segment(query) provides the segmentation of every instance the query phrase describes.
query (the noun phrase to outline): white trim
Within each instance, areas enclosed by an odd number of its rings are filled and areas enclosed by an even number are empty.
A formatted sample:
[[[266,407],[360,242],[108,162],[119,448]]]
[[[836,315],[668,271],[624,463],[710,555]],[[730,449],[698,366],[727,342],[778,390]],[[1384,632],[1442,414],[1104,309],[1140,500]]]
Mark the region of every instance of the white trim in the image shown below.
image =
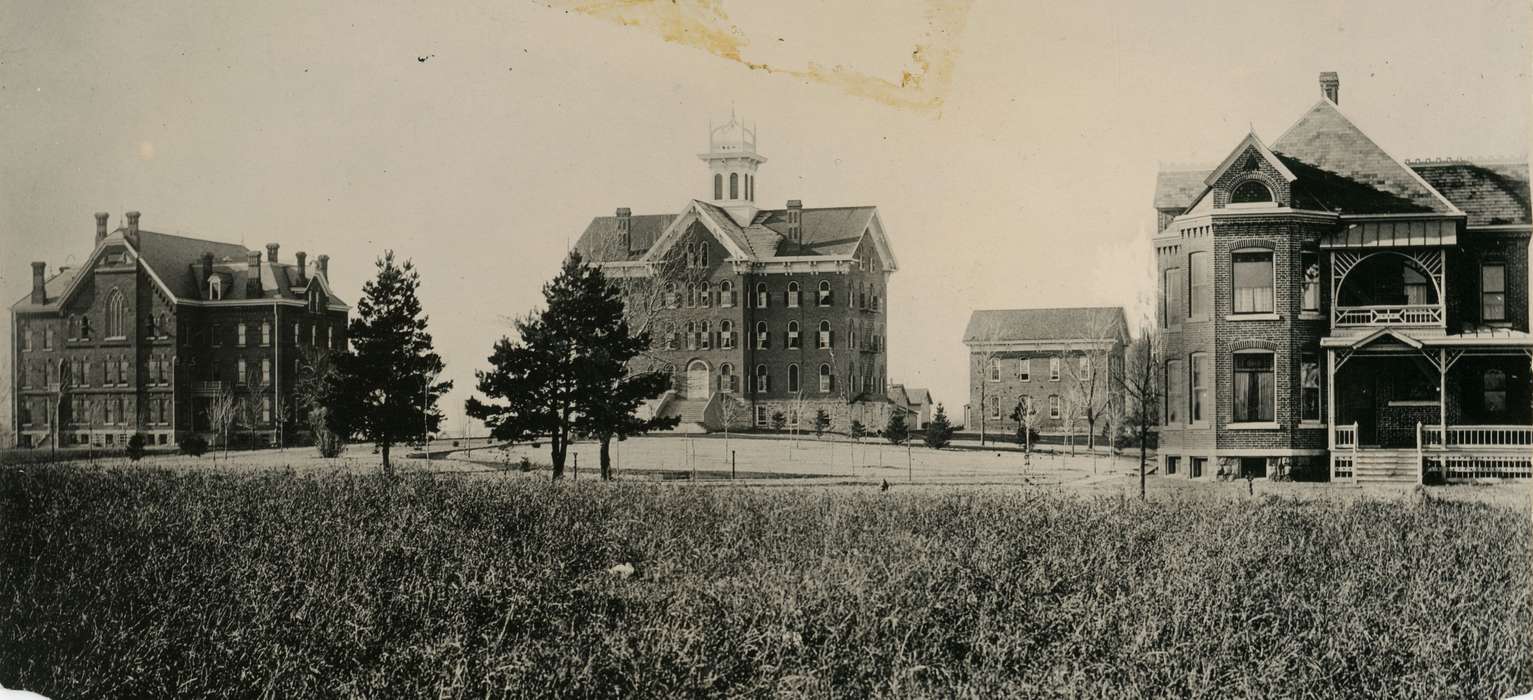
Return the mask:
[[[1252,422],[1228,423],[1224,427],[1229,430],[1278,430],[1282,428],[1279,423],[1274,421],[1264,421],[1256,422]]]
[[[1277,313],[1237,313],[1228,315],[1223,319],[1231,322],[1252,321],[1279,321],[1283,320],[1282,315]],[[1316,315],[1315,319],[1322,319],[1324,318]]]
[[[1211,189],[1216,181],[1231,167],[1238,156],[1245,151],[1248,146],[1255,146],[1264,159],[1290,183],[1296,181],[1297,177],[1286,167],[1254,132],[1250,131],[1218,166],[1211,171],[1203,183]],[[1274,199],[1277,193],[1272,192]]]

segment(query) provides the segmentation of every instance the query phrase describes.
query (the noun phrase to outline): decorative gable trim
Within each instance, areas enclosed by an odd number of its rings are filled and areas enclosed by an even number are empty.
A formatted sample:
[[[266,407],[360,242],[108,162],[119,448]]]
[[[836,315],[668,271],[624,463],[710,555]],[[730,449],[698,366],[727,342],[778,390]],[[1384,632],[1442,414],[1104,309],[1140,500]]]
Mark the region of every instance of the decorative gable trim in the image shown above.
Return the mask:
[[[1261,140],[1252,130],[1242,140],[1220,164],[1204,180],[1205,186],[1212,188],[1249,148],[1253,148],[1280,174],[1284,177],[1287,183],[1291,183],[1297,180],[1297,176],[1289,170]]]
[[[730,260],[754,260],[753,256],[728,234],[719,223],[710,216],[695,199],[689,201],[645,253],[641,261],[647,263],[657,263],[663,260],[664,256],[677,243],[693,221],[700,221],[716,240],[730,252]]]
[[[863,236],[871,235],[877,251],[882,258],[888,271],[892,272],[898,270],[898,264],[887,238],[876,207],[871,214]]]
[[[78,289],[83,278],[88,274],[93,273],[99,260],[109,243],[113,244],[120,242],[132,257],[135,268],[145,270],[164,295],[174,303],[181,301],[162,280],[150,265],[142,262],[142,257],[134,245],[124,237],[109,237],[96,246],[92,253],[80,270],[62,292],[54,303],[59,309],[63,308]]]

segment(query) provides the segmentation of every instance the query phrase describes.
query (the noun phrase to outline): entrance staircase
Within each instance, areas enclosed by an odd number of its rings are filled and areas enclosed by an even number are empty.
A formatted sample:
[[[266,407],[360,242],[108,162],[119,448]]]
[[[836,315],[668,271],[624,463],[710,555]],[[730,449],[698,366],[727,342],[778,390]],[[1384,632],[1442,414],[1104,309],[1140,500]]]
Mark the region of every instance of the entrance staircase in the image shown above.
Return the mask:
[[[1378,449],[1364,448],[1354,452],[1353,471],[1353,481],[1358,484],[1372,483],[1403,484],[1416,484],[1418,480],[1417,449]]]
[[[664,404],[660,411],[660,416],[680,418],[678,424],[671,432],[690,434],[697,434],[709,432],[705,426],[705,410],[710,400],[703,398],[686,398],[678,396]]]

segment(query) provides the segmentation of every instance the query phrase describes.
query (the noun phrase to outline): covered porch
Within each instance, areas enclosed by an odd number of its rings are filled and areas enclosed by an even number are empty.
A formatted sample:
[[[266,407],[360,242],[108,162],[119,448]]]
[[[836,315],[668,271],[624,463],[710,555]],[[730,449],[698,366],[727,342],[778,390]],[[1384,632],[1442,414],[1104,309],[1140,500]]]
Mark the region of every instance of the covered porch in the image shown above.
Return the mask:
[[[1501,329],[1452,335],[1429,331],[1384,328],[1367,334],[1326,338],[1329,433],[1328,441],[1332,480],[1384,480],[1423,483],[1491,477],[1504,478],[1533,478],[1533,374],[1530,370],[1533,341],[1526,333]]]

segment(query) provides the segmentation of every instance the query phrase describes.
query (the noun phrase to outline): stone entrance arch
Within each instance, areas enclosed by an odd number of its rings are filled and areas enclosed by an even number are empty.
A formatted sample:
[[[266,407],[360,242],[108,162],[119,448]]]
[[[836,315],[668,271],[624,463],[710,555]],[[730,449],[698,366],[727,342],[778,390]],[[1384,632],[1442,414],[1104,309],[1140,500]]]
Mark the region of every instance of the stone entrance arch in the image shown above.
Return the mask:
[[[686,376],[686,394],[688,398],[706,398],[711,395],[710,386],[710,369],[706,362],[699,360],[695,360],[688,364]]]

